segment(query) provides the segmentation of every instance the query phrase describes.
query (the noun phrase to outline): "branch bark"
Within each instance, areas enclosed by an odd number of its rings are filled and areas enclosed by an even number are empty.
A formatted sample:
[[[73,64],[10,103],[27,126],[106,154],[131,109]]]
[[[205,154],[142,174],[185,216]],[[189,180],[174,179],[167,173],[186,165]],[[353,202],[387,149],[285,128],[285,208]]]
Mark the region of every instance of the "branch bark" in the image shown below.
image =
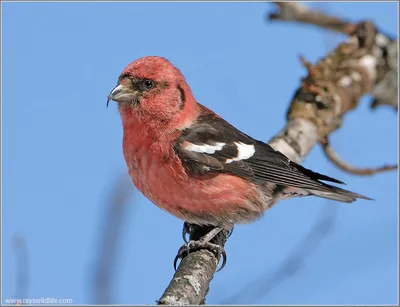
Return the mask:
[[[313,65],[302,57],[302,62],[308,73],[302,80],[292,99],[287,115],[287,125],[268,143],[273,147],[283,153],[290,159],[296,162],[301,163],[309,152],[316,144],[324,141],[334,131],[341,127],[344,115],[357,107],[361,97],[368,93],[372,95],[374,99],[372,106],[388,105],[397,108],[397,42],[391,38],[378,31],[372,22],[367,21],[356,24],[352,24],[337,18],[314,12],[296,3],[275,3],[280,9],[280,13],[274,13],[270,16],[271,20],[281,20],[308,23],[344,33],[350,36],[346,42],[342,43],[333,51]],[[206,250],[200,250],[187,256],[183,259],[167,289],[157,304],[174,305],[194,305],[203,304],[219,260],[213,254]],[[196,227],[191,233],[191,239],[195,239],[201,236],[202,228]],[[225,243],[227,236],[217,238]]]

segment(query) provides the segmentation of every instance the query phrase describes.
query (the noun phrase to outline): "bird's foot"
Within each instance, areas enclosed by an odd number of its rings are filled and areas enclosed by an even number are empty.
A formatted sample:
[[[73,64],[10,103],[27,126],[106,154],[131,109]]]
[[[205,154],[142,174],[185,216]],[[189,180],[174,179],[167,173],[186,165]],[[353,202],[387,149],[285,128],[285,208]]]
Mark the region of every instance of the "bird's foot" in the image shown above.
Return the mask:
[[[183,240],[186,244],[190,241],[189,240],[187,237],[188,234],[190,236],[191,229],[191,225],[189,223],[185,222],[184,221],[182,232],[182,236]]]
[[[228,238],[233,234],[234,228],[233,226],[228,232],[227,237]]]
[[[226,252],[223,247],[217,244],[211,243],[202,238],[199,240],[190,240],[179,249],[177,254],[174,260],[174,269],[177,270],[177,263],[179,259],[182,259],[191,253],[198,251],[202,249],[205,249],[209,251],[214,254],[217,259],[221,259],[219,258],[222,257],[222,262],[221,266],[217,271],[217,272],[223,269],[226,264],[227,258]]]
[[[196,240],[188,240],[187,235],[191,236],[194,229],[192,228],[197,226],[196,225],[192,225],[186,222],[185,222],[183,226],[182,234],[183,240],[187,243],[180,248],[174,261],[174,266],[175,270],[179,259],[182,259],[191,253],[202,249],[206,249],[213,253],[218,260],[222,257],[222,263],[221,267],[218,271],[222,270],[226,263],[227,257],[223,247],[218,244],[209,242],[214,239],[224,228],[220,227],[214,227],[203,236]],[[227,235],[230,236],[232,232],[232,228]]]

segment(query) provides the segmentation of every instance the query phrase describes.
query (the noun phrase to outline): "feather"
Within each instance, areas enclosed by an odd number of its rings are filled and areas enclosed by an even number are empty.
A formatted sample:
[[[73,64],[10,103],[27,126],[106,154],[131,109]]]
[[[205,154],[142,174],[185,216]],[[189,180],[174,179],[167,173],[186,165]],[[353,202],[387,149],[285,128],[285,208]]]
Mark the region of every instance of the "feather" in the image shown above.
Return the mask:
[[[176,142],[175,151],[182,160],[183,165],[190,171],[199,174],[214,172],[226,173],[244,178],[257,183],[269,182],[288,187],[294,187],[307,190],[314,195],[334,199],[335,197],[347,202],[355,198],[367,198],[361,195],[326,184],[320,181],[328,181],[343,184],[343,182],[334,178],[312,171],[290,160],[283,154],[264,142],[254,139],[240,131],[210,111],[205,107],[195,123],[184,130]]]

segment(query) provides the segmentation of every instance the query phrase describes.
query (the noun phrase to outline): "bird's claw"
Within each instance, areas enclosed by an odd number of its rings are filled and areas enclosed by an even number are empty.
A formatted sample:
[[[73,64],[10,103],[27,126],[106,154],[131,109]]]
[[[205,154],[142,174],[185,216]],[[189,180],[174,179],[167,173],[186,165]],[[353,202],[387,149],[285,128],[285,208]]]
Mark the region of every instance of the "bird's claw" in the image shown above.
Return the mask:
[[[182,236],[183,240],[187,245],[189,241],[189,239],[187,237],[187,235],[190,235],[191,228],[189,223],[185,222],[184,221],[182,232]]]
[[[218,272],[222,270],[226,264],[227,260],[227,256],[225,251],[224,248],[219,245],[208,242],[205,242],[201,240],[191,240],[188,242],[179,249],[177,254],[174,260],[174,268],[176,272],[177,267],[177,263],[179,259],[182,259],[191,253],[202,249],[206,249],[214,254],[218,260],[221,256],[222,258],[222,262],[221,267],[215,272]]]
[[[227,239],[228,238],[233,234],[234,228],[233,226],[229,231],[227,235]]]

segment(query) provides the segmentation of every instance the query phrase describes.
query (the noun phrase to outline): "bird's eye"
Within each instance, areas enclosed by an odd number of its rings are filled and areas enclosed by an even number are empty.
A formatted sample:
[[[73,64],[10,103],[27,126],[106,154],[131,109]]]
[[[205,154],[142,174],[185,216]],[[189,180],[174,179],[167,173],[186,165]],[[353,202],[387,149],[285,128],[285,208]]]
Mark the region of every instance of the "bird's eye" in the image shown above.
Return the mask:
[[[154,82],[151,80],[144,80],[143,83],[143,87],[145,90],[149,90],[153,88],[154,86]]]

